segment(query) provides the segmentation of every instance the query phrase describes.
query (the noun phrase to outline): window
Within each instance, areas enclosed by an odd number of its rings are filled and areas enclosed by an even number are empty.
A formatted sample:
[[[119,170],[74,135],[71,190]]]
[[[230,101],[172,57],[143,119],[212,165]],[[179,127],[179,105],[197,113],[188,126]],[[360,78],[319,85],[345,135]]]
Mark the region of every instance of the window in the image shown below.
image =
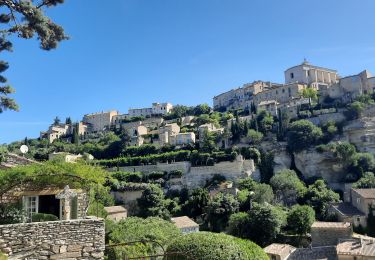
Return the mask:
[[[291,80],[292,79],[294,78],[294,73],[290,73]]]
[[[39,200],[38,196],[27,196],[23,198],[24,208],[26,212],[26,220],[27,222],[31,222],[32,220],[32,215],[36,213],[38,213],[38,208]]]
[[[357,200],[357,204],[360,204],[361,203],[361,199],[359,198],[357,198],[356,202]]]

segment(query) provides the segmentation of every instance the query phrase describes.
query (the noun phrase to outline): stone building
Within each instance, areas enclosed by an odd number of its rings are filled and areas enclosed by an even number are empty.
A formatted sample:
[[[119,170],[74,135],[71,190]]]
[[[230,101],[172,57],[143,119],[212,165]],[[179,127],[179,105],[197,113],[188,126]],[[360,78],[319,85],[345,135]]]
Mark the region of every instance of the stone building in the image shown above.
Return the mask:
[[[75,128],[77,128],[78,135],[81,136],[85,135],[88,131],[88,125],[82,122],[80,122],[76,124],[53,124],[49,127],[47,131],[44,131],[40,132],[40,137],[41,139],[45,138],[49,140],[49,143],[52,143],[54,141],[67,135],[72,135],[74,131]]]
[[[365,70],[360,73],[356,75],[353,75],[341,78],[338,82],[327,87],[321,89],[321,97],[324,98],[328,96],[332,99],[340,99],[345,102],[351,101],[358,96],[364,94],[370,94],[374,92],[375,86],[375,77],[367,70]]]
[[[278,107],[279,103],[275,100],[271,100],[267,101],[261,101],[258,105],[258,110],[264,110],[268,112],[273,116],[277,116],[278,114]]]
[[[104,112],[100,112],[89,114],[84,115],[82,122],[88,125],[89,132],[99,132],[104,130],[110,127],[114,117],[118,115],[118,111],[111,110],[113,111]]]
[[[117,222],[123,219],[126,219],[127,217],[127,210],[125,207],[121,206],[109,206],[111,207],[106,207],[104,208],[107,213],[108,214],[106,218],[113,221]]]
[[[292,246],[287,244],[282,244],[274,243],[264,248],[265,253],[268,255],[271,260],[283,260],[288,259],[288,258],[296,249],[296,248]]]
[[[330,212],[334,213],[340,221],[346,221],[351,223],[355,226],[359,226],[366,227],[367,225],[367,219],[369,212],[369,205],[375,205],[375,189],[350,189],[350,200],[347,202],[343,202],[331,205],[330,208]]]
[[[150,117],[154,115],[166,115],[170,113],[173,108],[173,105],[170,103],[153,103],[151,108],[130,108],[128,111],[129,116],[132,117],[136,117],[140,116],[145,117]]]
[[[187,132],[185,133],[180,133],[172,135],[169,136],[169,141],[168,143],[175,146],[180,146],[190,144],[194,144],[196,140],[195,133],[191,132]]]
[[[222,134],[224,132],[224,128],[218,128],[212,123],[208,123],[206,124],[200,125],[198,128],[199,140],[200,142],[204,140],[204,136],[206,132],[213,133],[218,133]]]
[[[347,222],[321,222],[315,221],[311,227],[311,232],[312,245],[313,247],[324,246],[336,246],[340,239],[347,239],[352,237],[353,232],[352,228],[352,224]]]
[[[70,189],[68,185],[64,189],[52,185],[43,187],[35,186],[31,183],[22,185],[11,188],[0,196],[0,204],[22,203],[22,207],[25,214],[24,222],[31,222],[33,215],[39,213],[55,215],[60,220],[78,219],[86,217],[86,211],[88,206],[88,202],[86,192],[80,189]]]
[[[197,232],[199,232],[199,224],[198,224],[188,217],[186,216],[181,216],[183,217],[179,217],[171,218],[171,220],[175,225],[178,229],[180,229],[183,234],[187,234]]]
[[[339,260],[357,260],[362,259],[364,260],[375,259],[375,242],[373,239],[369,240],[357,239],[350,239],[348,240],[343,240],[336,246],[337,258]]]
[[[295,83],[303,84],[318,90],[322,87],[331,85],[337,83],[339,77],[336,70],[320,67],[311,64],[305,60],[302,64],[292,67],[288,69],[284,72],[285,78],[285,84],[293,83],[297,82]]]

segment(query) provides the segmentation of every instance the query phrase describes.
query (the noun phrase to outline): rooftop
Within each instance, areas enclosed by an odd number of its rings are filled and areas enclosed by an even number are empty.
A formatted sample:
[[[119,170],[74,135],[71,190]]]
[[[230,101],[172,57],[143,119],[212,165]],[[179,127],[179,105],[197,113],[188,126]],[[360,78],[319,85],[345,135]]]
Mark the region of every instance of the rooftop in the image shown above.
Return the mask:
[[[179,228],[195,227],[199,226],[198,224],[188,217],[187,216],[183,216],[181,217],[171,218],[171,221],[177,226],[175,227]]]
[[[348,222],[321,222],[317,221],[312,224],[311,228],[333,228],[342,229],[346,229],[351,227],[351,224]]]
[[[357,240],[347,240],[349,241],[344,241],[338,244],[336,248],[338,256],[339,255],[363,256],[374,257],[375,257],[375,242],[373,241]]]
[[[284,255],[288,255],[293,252],[296,248],[292,246],[287,244],[282,244],[274,243],[264,248],[264,251],[269,254]]]
[[[340,203],[331,206],[334,208],[338,211],[343,215],[350,216],[364,216],[364,213],[363,213],[349,203]]]
[[[302,248],[298,248],[294,251],[292,253],[289,257],[288,260],[319,260],[335,260],[337,259],[335,246],[324,246],[322,247]]]
[[[104,207],[105,211],[109,214],[111,214],[122,213],[127,212],[126,208],[122,206],[110,206],[108,207]]]
[[[353,191],[354,191],[360,195],[361,197],[369,199],[375,199],[375,188],[371,188],[373,189],[353,189]]]

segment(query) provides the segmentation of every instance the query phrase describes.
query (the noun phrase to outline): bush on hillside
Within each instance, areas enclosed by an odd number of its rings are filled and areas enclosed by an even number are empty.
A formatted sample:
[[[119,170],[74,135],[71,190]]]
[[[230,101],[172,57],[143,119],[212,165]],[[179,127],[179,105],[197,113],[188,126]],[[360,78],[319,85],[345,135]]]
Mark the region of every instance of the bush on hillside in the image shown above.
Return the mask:
[[[221,233],[199,232],[197,233],[191,233],[174,240],[167,248],[167,252],[178,252],[181,254],[174,256],[169,256],[165,259],[172,260],[184,260],[203,259],[207,260],[226,259],[234,259],[245,260],[256,259],[265,260],[269,258],[259,246],[250,241],[244,240],[228,235]]]

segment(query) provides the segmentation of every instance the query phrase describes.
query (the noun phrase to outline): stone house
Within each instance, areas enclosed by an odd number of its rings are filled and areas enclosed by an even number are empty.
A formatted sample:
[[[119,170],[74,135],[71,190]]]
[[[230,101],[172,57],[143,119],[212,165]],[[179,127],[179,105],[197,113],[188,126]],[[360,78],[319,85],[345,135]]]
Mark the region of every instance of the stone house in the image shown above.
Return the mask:
[[[123,219],[126,219],[127,217],[127,210],[125,207],[121,206],[109,206],[111,207],[106,207],[104,208],[107,213],[108,214],[106,218],[115,222],[117,222]]]
[[[311,232],[312,245],[313,247],[326,246],[336,246],[340,239],[347,239],[352,237],[353,232],[352,228],[352,224],[348,222],[319,222],[317,221],[312,224],[311,228]]]
[[[192,132],[188,132],[186,133],[181,133],[169,136],[169,141],[168,143],[175,146],[180,146],[190,144],[194,144],[196,140],[195,135],[196,134]]]
[[[296,248],[292,246],[287,244],[282,244],[274,243],[264,248],[265,253],[268,255],[271,260],[283,260],[288,259],[288,258],[296,249]]]
[[[100,112],[89,114],[84,115],[82,122],[88,125],[88,131],[93,133],[102,131],[110,127],[112,123],[114,117],[118,115],[118,111],[117,111],[111,110],[113,111],[104,112]]]
[[[258,110],[264,110],[268,112],[273,116],[277,116],[278,114],[278,107],[279,103],[275,100],[271,100],[267,101],[261,101],[258,105]]]
[[[336,246],[337,258],[339,260],[360,260],[358,259],[364,260],[375,259],[375,242],[373,239],[369,240],[357,239],[350,239],[348,240],[343,240]]]
[[[343,202],[331,205],[329,210],[337,216],[340,221],[347,221],[351,223],[355,226],[359,226],[366,227],[367,225],[367,219],[369,212],[369,205],[375,205],[375,189],[350,189],[350,202]]]
[[[173,105],[170,103],[153,103],[151,108],[135,108],[137,109],[130,108],[128,111],[130,117],[138,117],[136,116],[150,117],[154,115],[166,115],[170,113],[173,108]]]
[[[86,217],[86,212],[88,205],[88,200],[85,191],[80,189],[71,189],[67,185],[64,189],[53,185],[41,187],[35,186],[30,183],[14,187],[2,194],[0,198],[0,204],[21,203],[25,214],[24,222],[31,222],[33,214],[41,213],[55,215],[59,220],[80,219]]]
[[[178,229],[180,229],[183,234],[193,233],[195,232],[199,232],[199,224],[198,224],[188,217],[186,216],[181,216],[183,217],[179,217],[171,218],[171,220],[175,225]]]
[[[204,140],[204,136],[206,131],[210,133],[218,133],[222,134],[224,132],[224,128],[218,128],[212,123],[208,123],[206,124],[200,125],[198,128],[199,140],[202,141]]]
[[[334,84],[338,81],[339,77],[336,70],[320,67],[311,64],[305,60],[302,64],[292,67],[288,69],[284,72],[285,78],[285,83],[287,84],[296,82],[307,85],[314,88],[318,90],[323,86],[328,86]]]
[[[48,155],[48,160],[53,160],[59,158],[60,158],[65,162],[73,163],[79,161],[77,160],[83,159],[83,156],[81,154],[75,155],[77,154],[72,154],[64,152],[53,152],[53,153]]]

